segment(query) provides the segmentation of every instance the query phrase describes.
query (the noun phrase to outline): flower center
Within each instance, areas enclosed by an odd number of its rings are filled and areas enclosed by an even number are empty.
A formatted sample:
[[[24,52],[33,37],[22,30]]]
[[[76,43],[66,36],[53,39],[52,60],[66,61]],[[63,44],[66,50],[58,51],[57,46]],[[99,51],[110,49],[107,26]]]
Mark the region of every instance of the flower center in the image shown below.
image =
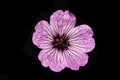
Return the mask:
[[[69,43],[68,39],[65,35],[59,36],[61,35],[58,35],[54,37],[54,41],[52,42],[53,48],[55,48],[59,50],[63,50],[68,49]]]

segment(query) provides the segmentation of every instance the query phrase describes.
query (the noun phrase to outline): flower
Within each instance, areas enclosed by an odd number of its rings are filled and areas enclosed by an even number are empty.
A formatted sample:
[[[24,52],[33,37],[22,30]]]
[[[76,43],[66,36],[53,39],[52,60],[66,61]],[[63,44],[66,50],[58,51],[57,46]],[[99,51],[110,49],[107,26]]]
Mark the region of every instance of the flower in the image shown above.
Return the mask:
[[[50,25],[47,21],[43,20],[39,21],[36,25],[35,27],[35,31],[33,34],[32,40],[33,42],[37,47],[42,49],[39,54],[38,57],[38,58],[41,62],[41,64],[45,67],[49,67],[52,71],[57,72],[58,72],[62,71],[65,67],[69,68],[73,70],[79,70],[80,67],[86,65],[88,61],[88,56],[89,55],[85,54],[93,50],[95,46],[95,42],[93,38],[93,32],[91,28],[88,25],[84,24],[80,25],[76,27],[75,28],[76,21],[76,17],[71,13],[67,10],[63,12],[62,10],[57,10],[57,11],[53,13],[50,17]]]

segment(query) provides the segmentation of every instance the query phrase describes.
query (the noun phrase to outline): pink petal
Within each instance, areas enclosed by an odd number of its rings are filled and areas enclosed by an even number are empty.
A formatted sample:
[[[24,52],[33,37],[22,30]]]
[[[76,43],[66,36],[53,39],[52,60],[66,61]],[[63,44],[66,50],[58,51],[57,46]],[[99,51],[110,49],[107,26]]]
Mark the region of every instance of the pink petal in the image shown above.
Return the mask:
[[[62,24],[62,19],[61,18],[63,15],[64,14],[62,10],[59,10],[55,12],[50,16],[50,25],[57,27],[61,25],[59,24]]]
[[[34,45],[35,45],[39,48],[43,49],[52,47],[52,45],[50,44],[52,40],[52,39],[47,38],[47,36],[45,36],[39,32],[38,33],[37,31],[33,33],[32,42],[33,40]]]
[[[38,47],[43,49],[44,48],[48,48],[53,46],[50,44],[53,39],[52,40],[52,35],[50,31],[48,30],[49,24],[45,21],[41,20],[43,21],[41,21],[35,26],[35,30],[36,30],[33,34],[32,40],[35,46],[36,45]]]
[[[41,62],[44,67],[48,67],[50,64],[49,60],[47,58],[50,54],[51,56],[51,53],[55,50],[50,48],[49,49],[45,49],[41,50],[38,56],[38,58]]]
[[[71,49],[67,50],[69,51],[66,51],[64,55],[66,56],[67,66],[68,67],[72,69],[73,70],[79,70],[80,65],[81,66],[85,66],[86,65],[88,61],[88,57],[85,53],[77,52]]]
[[[92,30],[88,25],[84,24],[79,26],[78,26],[71,30],[67,33],[67,37],[68,35],[70,39],[75,39],[75,38],[79,39],[83,39],[92,38],[93,36],[93,31]]]
[[[38,32],[40,32],[40,34],[46,35],[50,37],[51,39],[53,36],[52,31],[50,26],[47,21],[43,20],[42,20],[40,21],[39,21],[35,27],[35,30]]]
[[[81,40],[83,39],[79,40],[79,39],[75,41],[70,41],[71,47],[73,49],[77,51],[80,50],[78,51],[85,52],[89,52],[93,50],[95,46],[95,40],[93,38],[89,38],[87,39]]]
[[[63,61],[61,53],[54,49],[46,49],[48,50],[43,50],[39,53],[38,57],[44,67],[49,67],[52,71],[57,72],[59,72],[66,67],[63,65]]]
[[[59,72],[63,70],[65,67],[66,66],[61,66],[61,63],[56,63],[58,64],[52,63],[51,62],[50,69],[55,72]]]
[[[89,52],[93,50],[95,46],[95,40],[91,37],[93,37],[93,32],[91,28],[87,25],[83,24],[85,25],[81,25],[77,27],[76,27],[68,32],[67,35],[69,37],[69,41],[70,45],[73,49],[77,51],[78,50],[82,52]]]
[[[67,10],[64,12],[61,10],[59,10],[55,12],[51,15],[50,20],[50,25],[55,26],[53,27],[58,27],[59,29],[59,34],[62,35],[64,33],[66,33],[75,26],[76,20],[75,16]]]

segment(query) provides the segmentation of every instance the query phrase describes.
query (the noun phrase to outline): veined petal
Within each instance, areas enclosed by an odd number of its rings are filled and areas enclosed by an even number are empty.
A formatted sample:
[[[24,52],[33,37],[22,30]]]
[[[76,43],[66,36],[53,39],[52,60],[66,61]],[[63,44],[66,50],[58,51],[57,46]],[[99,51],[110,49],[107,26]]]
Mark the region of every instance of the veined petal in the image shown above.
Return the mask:
[[[70,39],[75,39],[76,38],[83,39],[92,38],[93,36],[93,31],[92,30],[88,25],[84,24],[79,26],[78,26],[71,30],[67,33],[67,37],[68,35]]]
[[[32,42],[33,40],[34,45],[35,45],[39,48],[43,49],[52,47],[51,43],[52,39],[48,38],[48,36],[42,35],[39,31],[38,33],[37,31],[33,33]]]
[[[85,52],[89,52],[93,50],[95,46],[95,40],[93,38],[89,38],[87,39],[82,39],[80,40],[78,39],[74,41],[70,41],[71,47],[73,49],[77,51],[80,50],[78,51]]]
[[[81,25],[77,27],[76,27],[72,30],[67,33],[68,38],[69,36],[69,41],[70,45],[73,49],[77,51],[78,50],[80,50],[82,52],[89,52],[93,50],[95,46],[95,42],[93,38],[92,39],[93,35],[93,32],[91,28],[87,25],[83,24],[84,25]]]
[[[51,27],[47,21],[43,20],[42,20],[40,21],[39,21],[35,27],[35,29],[36,31],[41,33],[42,34],[50,37],[51,39],[53,36],[52,32]]]
[[[80,51],[77,52],[71,49],[70,49],[66,51],[65,54],[66,59],[68,67],[67,65],[67,67],[71,68],[73,70],[78,70],[80,66],[85,66],[87,64],[88,60],[88,56],[84,53],[78,52]]]
[[[50,25],[60,28],[57,30],[59,30],[59,34],[62,35],[64,33],[65,34],[71,29],[75,26],[76,20],[75,16],[67,10],[64,12],[61,10],[59,10],[55,12],[51,15],[50,20]]]
[[[61,19],[63,15],[64,14],[62,10],[59,10],[55,12],[50,16],[50,25],[57,27],[61,25],[62,23],[62,19]]]
[[[38,58],[41,62],[44,67],[48,67],[50,65],[50,61],[47,59],[52,53],[53,51],[54,53],[54,49],[50,48],[49,49],[45,49],[41,50],[38,56]]]
[[[50,31],[48,30],[49,24],[45,21],[41,21],[35,26],[35,30],[36,30],[33,34],[32,40],[35,46],[36,45],[38,47],[43,49],[44,48],[48,48],[52,46],[51,44],[50,44],[53,39],[52,40],[52,35]]]
[[[43,50],[39,53],[38,57],[44,67],[49,67],[52,71],[56,72],[60,72],[61,70],[65,68],[65,66],[63,64],[63,59],[61,55],[61,53],[60,53],[55,49],[50,49],[52,50],[48,49],[47,50]]]

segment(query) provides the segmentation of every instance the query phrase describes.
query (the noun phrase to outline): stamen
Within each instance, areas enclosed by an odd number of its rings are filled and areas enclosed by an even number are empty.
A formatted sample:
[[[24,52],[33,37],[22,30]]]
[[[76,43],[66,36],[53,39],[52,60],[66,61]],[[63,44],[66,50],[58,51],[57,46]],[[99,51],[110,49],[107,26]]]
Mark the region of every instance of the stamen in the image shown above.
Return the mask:
[[[54,41],[52,42],[53,48],[55,48],[59,50],[63,50],[68,49],[69,44],[68,39],[65,35],[60,36],[59,34],[54,37]]]

